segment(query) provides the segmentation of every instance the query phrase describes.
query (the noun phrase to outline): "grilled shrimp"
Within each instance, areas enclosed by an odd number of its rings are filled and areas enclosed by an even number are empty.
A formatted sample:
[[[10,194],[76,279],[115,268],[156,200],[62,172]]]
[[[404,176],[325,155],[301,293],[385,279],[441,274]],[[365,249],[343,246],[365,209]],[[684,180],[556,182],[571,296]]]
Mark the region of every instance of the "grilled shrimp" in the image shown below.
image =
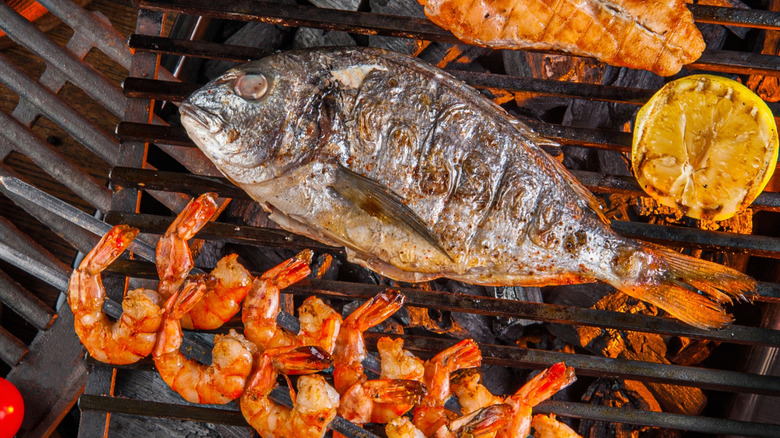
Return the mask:
[[[363,424],[367,422],[384,423],[404,413],[412,406],[420,401],[425,392],[423,384],[419,381],[404,379],[384,379],[368,380],[361,362],[367,356],[363,332],[385,320],[403,305],[404,296],[395,292],[382,292],[359,307],[346,318],[339,332],[334,353],[334,382],[342,397],[338,412],[340,416],[357,424]]]
[[[147,289],[138,289],[128,292],[122,302],[123,312],[119,320],[115,322],[110,321],[103,310],[106,294],[101,278],[101,272],[121,254],[138,234],[138,230],[125,225],[117,225],[112,228],[86,256],[70,277],[68,292],[68,301],[74,315],[74,325],[76,333],[91,356],[100,361],[113,364],[131,364],[151,353],[162,317],[161,298],[157,292]]]
[[[533,436],[536,438],[583,438],[567,425],[556,420],[553,414],[548,415],[538,414],[533,416],[531,426],[534,431]]]
[[[381,364],[381,372],[380,377],[390,379],[405,379],[423,381],[425,371],[424,366],[424,361],[420,359],[408,351],[403,349],[403,338],[394,339],[387,337],[381,337],[377,343],[377,349],[379,353]]]
[[[213,330],[220,327],[238,312],[241,308],[241,303],[251,287],[253,278],[247,269],[238,262],[236,254],[231,254],[222,258],[206,279],[207,289],[202,299],[194,306],[192,310],[181,319],[181,326],[188,329]]]
[[[463,369],[480,367],[482,359],[480,349],[472,339],[466,339],[442,351],[426,362],[424,380],[428,393],[419,405],[415,408],[413,421],[416,427],[420,429],[426,436],[430,436],[442,426],[457,418],[457,414],[445,408],[444,404],[451,395],[450,386],[450,377],[453,372]]]
[[[335,416],[339,401],[339,393],[320,375],[304,375],[298,379],[298,392],[292,408],[280,405],[270,400],[269,395],[276,385],[277,374],[302,374],[315,373],[329,367],[331,363],[327,353],[317,347],[301,347],[291,350],[284,347],[279,349],[268,349],[264,352],[255,354],[255,365],[240,400],[241,411],[248,423],[264,438],[321,438],[327,430],[327,426]]]
[[[156,249],[156,262],[160,283],[157,291],[166,299],[172,295],[181,285],[194,267],[194,260],[188,242],[211,218],[215,214],[217,207],[215,193],[206,193],[190,201],[171,224],[165,233],[158,242]]]
[[[311,345],[318,346],[332,355],[335,349],[336,341],[342,322],[342,316],[320,299],[314,296],[309,296],[298,309],[298,316],[300,324],[300,330],[298,336],[299,342],[303,345]]]
[[[245,381],[251,370],[253,353],[257,350],[255,346],[233,330],[227,335],[216,335],[212,352],[213,363],[208,366],[186,358],[180,351],[183,337],[180,320],[205,293],[206,287],[201,277],[193,281],[189,281],[169,298],[165,305],[163,319],[153,352],[154,363],[163,380],[186,400],[193,403],[224,404],[240,396],[243,390]]]
[[[297,335],[289,332],[278,326],[276,319],[280,309],[280,290],[305,278],[311,273],[309,266],[312,256],[311,250],[304,250],[294,257],[283,262],[254,280],[244,301],[242,315],[245,336],[261,349],[286,346],[291,347],[305,345],[319,346],[330,354],[334,350],[336,336],[341,324],[341,316],[318,298],[311,297],[304,301],[299,310],[301,328]]]
[[[530,432],[532,419],[531,411],[534,406],[575,381],[574,368],[566,367],[562,362],[555,364],[530,380],[513,395],[507,397],[502,401],[512,407],[512,413],[510,423],[497,433],[497,438],[526,438]],[[479,382],[477,374],[468,374],[463,378],[455,379],[453,383],[453,391],[457,396],[464,411],[479,409],[489,404],[502,402],[501,398],[488,396],[489,392]]]
[[[381,366],[380,379],[397,379],[418,381],[423,384],[424,380],[424,361],[420,359],[408,351],[403,349],[403,339],[399,338],[395,340],[387,337],[381,337],[377,343],[377,349],[379,353]],[[373,407],[373,414],[375,418],[381,418],[387,420],[400,416],[409,411],[417,403],[414,401],[404,404],[396,400],[392,403],[375,403]]]
[[[486,407],[474,412],[455,419],[441,426],[432,436],[438,438],[491,438],[495,433],[506,425],[511,414],[511,407],[505,404],[499,404]],[[399,417],[390,421],[385,428],[388,438],[425,438],[423,432],[419,429],[406,417]]]
[[[486,406],[503,403],[504,398],[493,394],[493,393],[480,383],[481,377],[478,369],[466,369],[454,375],[451,380],[451,387],[452,391],[456,396],[463,412],[472,412]]]
[[[355,383],[351,386],[347,390],[342,396],[338,412],[340,416],[356,424],[361,425],[369,422],[380,424],[386,423],[394,418],[401,416],[422,399],[425,394],[425,388],[422,383],[414,380],[392,379],[374,379]]]
[[[353,384],[367,380],[362,363],[367,354],[363,332],[374,326],[378,325],[402,307],[406,297],[398,292],[387,291],[379,294],[363,304],[351,313],[344,321],[338,334],[333,356],[334,362],[334,385],[341,395]]]

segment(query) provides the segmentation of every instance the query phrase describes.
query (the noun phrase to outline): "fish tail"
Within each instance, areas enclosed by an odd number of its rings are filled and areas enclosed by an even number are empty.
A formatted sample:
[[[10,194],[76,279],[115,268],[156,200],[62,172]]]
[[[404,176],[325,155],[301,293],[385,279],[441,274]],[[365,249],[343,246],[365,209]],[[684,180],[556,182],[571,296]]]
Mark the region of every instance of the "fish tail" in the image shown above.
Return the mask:
[[[742,301],[750,300],[755,296],[757,283],[754,279],[734,269],[715,263],[684,255],[667,248],[647,242],[640,242],[638,257],[619,255],[613,259],[613,267],[616,274],[632,272],[634,274],[620,278],[613,286],[633,297],[650,303],[664,310],[677,319],[695,327],[705,329],[722,328],[730,324],[733,320],[732,316],[726,313],[721,304],[730,303],[735,299]]]

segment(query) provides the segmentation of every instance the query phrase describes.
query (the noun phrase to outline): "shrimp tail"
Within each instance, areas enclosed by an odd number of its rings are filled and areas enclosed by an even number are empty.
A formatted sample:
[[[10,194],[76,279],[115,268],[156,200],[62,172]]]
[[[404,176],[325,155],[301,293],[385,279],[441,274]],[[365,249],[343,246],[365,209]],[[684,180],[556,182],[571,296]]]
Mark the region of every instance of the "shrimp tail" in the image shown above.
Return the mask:
[[[122,253],[138,235],[139,230],[123,224],[120,224],[113,227],[103,236],[95,247],[81,263],[79,269],[88,271],[91,274],[95,274],[101,271],[119,257]]]
[[[363,387],[375,403],[384,403],[410,405],[418,404],[427,392],[423,383],[414,380],[394,379],[377,379],[362,382]]]
[[[554,394],[573,383],[576,379],[573,367],[567,367],[563,362],[559,362],[540,373],[530,380],[522,387],[518,391],[513,397],[522,399],[524,404],[532,407],[540,402],[549,398]]]
[[[485,407],[465,416],[453,421],[449,426],[456,437],[478,438],[484,436],[489,436],[502,429],[508,424],[513,411],[511,406],[507,404],[497,404]]]
[[[207,284],[204,276],[199,276],[191,278],[182,285],[179,290],[175,293],[166,301],[164,310],[168,319],[176,320],[180,319],[193,308],[207,291]]]
[[[631,296],[655,305],[681,321],[697,328],[708,329],[725,327],[733,321],[732,316],[726,313],[721,304],[730,303],[735,299],[742,301],[750,300],[755,296],[757,283],[754,279],[734,269],[715,263],[687,256],[666,248],[642,241],[639,253],[645,263],[636,263],[636,257],[618,255],[612,260],[617,274],[634,272],[612,284],[621,291]]]
[[[471,339],[465,339],[435,355],[431,362],[440,362],[452,372],[463,369],[470,368],[476,368],[480,366],[482,358],[480,349],[476,343]]]
[[[378,294],[358,308],[347,318],[351,320],[353,315],[356,315],[356,325],[360,331],[364,331],[382,322],[402,307],[405,300],[405,296],[397,291],[388,290]]]
[[[275,354],[272,352],[265,352],[273,357],[272,361],[274,369],[278,372],[287,375],[295,375],[310,374],[322,371],[330,367],[332,363],[332,358],[326,351],[319,347],[315,346],[304,346],[285,351]]]
[[[95,247],[86,255],[72,275],[69,282],[70,302],[74,312],[86,307],[97,298],[104,301],[105,294],[102,288],[102,283],[99,276],[102,271],[117,259],[138,235],[139,230],[123,224],[113,227],[103,236]],[[84,282],[88,277],[96,277],[97,284],[101,285],[97,289],[85,287]],[[97,297],[93,295],[101,294]]]
[[[310,265],[313,255],[311,250],[307,249],[300,252],[295,256],[285,261],[265,272],[260,278],[263,280],[271,280],[279,289],[283,289],[307,277],[311,272],[309,265]]]
[[[170,227],[182,238],[188,240],[192,238],[211,218],[217,212],[217,194],[209,192],[203,194],[196,198],[191,200],[182,212],[179,214]]]

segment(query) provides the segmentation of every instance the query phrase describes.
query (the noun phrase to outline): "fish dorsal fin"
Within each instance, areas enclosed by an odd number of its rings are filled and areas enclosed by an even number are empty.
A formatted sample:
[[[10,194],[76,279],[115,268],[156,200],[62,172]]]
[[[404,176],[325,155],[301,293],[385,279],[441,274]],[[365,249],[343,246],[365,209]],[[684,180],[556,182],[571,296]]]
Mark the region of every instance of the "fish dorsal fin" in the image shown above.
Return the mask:
[[[404,227],[418,235],[451,260],[453,260],[441,246],[436,238],[424,222],[417,214],[404,204],[399,196],[386,187],[349,169],[339,163],[335,166],[334,179],[331,187],[341,196],[350,201],[371,216],[379,219],[386,223]]]
[[[580,199],[582,203],[594,211],[602,222],[603,221],[606,225],[610,225],[610,221],[604,214],[596,197],[569,172],[562,163],[552,158],[549,161],[553,163],[562,174],[563,178]]]
[[[595,211],[598,216],[605,224],[610,225],[609,219],[604,215],[600,205],[596,197],[573,176],[557,158],[562,156],[562,151],[559,143],[553,140],[540,135],[534,131],[527,125],[515,119],[510,118],[510,122],[517,130],[550,155],[549,160],[564,176],[563,178],[586,206]]]

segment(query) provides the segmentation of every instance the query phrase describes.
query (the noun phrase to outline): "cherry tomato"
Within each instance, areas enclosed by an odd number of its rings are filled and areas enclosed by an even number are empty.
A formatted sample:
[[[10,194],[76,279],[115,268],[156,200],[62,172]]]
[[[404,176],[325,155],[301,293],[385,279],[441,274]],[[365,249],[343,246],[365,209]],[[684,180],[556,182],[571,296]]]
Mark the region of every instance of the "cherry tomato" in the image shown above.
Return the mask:
[[[0,438],[13,438],[21,426],[24,414],[24,406],[22,397],[19,391],[12,383],[5,379],[0,377]]]

